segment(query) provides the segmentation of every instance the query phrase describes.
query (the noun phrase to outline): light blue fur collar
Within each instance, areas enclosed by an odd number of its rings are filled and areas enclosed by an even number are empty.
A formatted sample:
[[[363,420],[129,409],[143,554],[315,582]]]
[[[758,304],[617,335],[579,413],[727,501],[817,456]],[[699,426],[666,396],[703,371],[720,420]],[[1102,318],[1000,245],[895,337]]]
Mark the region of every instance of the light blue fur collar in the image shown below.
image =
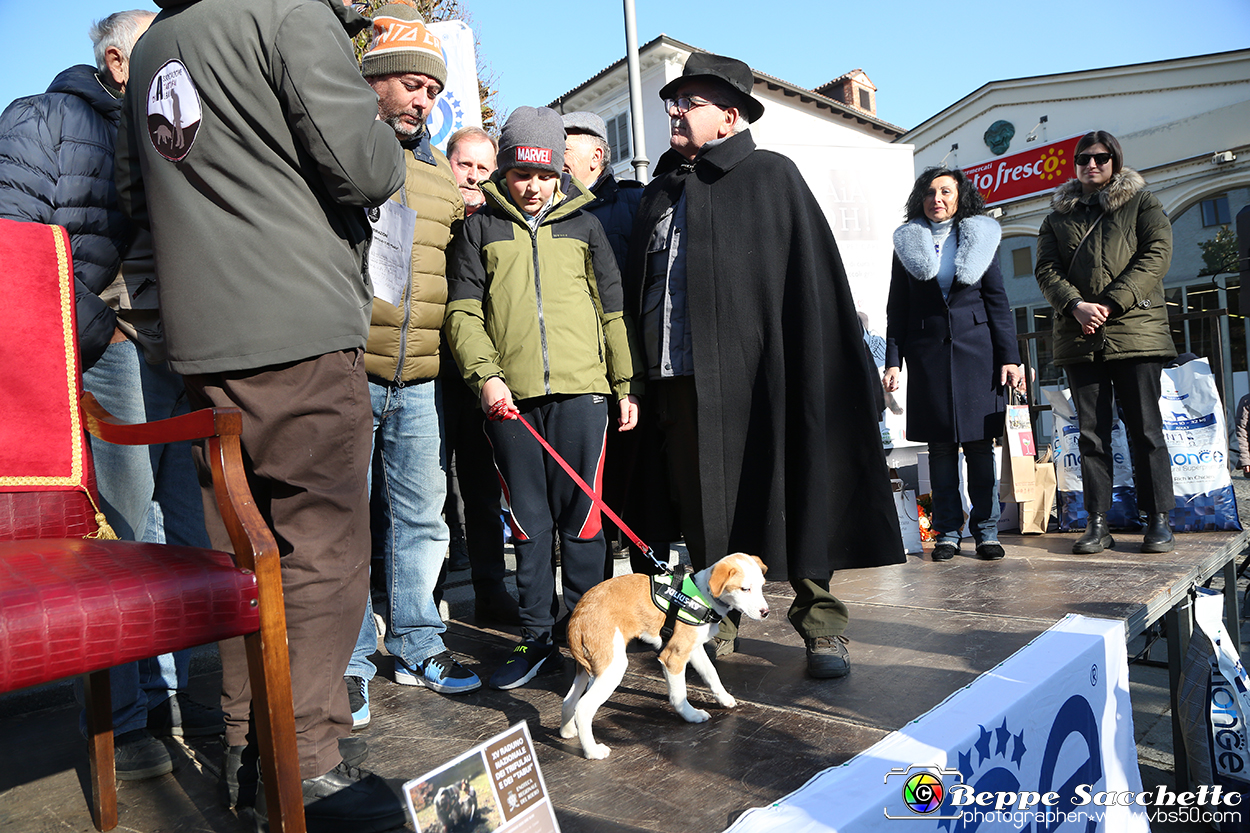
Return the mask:
[[[986,216],[973,216],[958,223],[958,245],[955,261],[957,283],[970,286],[979,281],[998,254],[997,250],[1001,237],[1001,228],[995,220]],[[940,265],[927,219],[917,218],[900,226],[893,234],[894,249],[907,272],[918,280],[933,280],[937,274]]]

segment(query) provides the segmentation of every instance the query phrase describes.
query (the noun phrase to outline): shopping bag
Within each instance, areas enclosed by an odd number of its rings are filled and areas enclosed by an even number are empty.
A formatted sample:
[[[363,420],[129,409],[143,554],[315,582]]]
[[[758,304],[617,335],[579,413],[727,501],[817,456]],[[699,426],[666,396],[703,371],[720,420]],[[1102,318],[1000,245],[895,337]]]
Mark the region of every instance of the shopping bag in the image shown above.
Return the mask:
[[[1050,459],[1050,450],[1044,450],[1040,461],[1035,463],[1034,470],[1035,489],[1033,498],[1020,504],[1020,529],[1023,534],[1047,533],[1051,512],[1054,505],[1056,491],[1056,471],[1054,463]]]
[[[1250,718],[1250,680],[1224,626],[1224,599],[1222,593],[1198,587],[1193,605],[1194,625],[1182,670],[1176,707],[1193,783],[1215,786],[1227,795],[1236,794],[1240,797],[1234,807],[1250,805],[1250,754],[1247,750],[1248,741],[1247,722]],[[1250,813],[1228,813],[1211,827],[1224,833],[1243,833],[1250,830]]]
[[[1166,368],[1162,371],[1160,404],[1164,437],[1169,450],[1175,505],[1170,508],[1170,524],[1175,531],[1222,530],[1241,530],[1228,464],[1228,446],[1224,409],[1207,358],[1191,360],[1177,368]]]
[[[917,554],[922,552],[918,505],[915,491],[902,488],[903,484],[901,480],[896,479],[892,481],[894,488],[893,495],[905,552],[909,554]]]
[[[1026,502],[1032,499],[1035,493],[1034,470],[1036,459],[1029,408],[1023,404],[1010,404],[1006,406],[1005,427],[1005,451],[1002,456],[1002,471],[1000,475],[1000,500],[1004,502]]]
[[[1054,424],[1052,447],[1056,469],[1059,531],[1085,531],[1089,517],[1085,508],[1079,444],[1079,422],[1069,389],[1058,391],[1043,391],[1051,405]],[[1113,459],[1111,504],[1106,518],[1111,528],[1134,530],[1140,529],[1133,475],[1126,432],[1121,420],[1114,418],[1111,432],[1111,454]]]

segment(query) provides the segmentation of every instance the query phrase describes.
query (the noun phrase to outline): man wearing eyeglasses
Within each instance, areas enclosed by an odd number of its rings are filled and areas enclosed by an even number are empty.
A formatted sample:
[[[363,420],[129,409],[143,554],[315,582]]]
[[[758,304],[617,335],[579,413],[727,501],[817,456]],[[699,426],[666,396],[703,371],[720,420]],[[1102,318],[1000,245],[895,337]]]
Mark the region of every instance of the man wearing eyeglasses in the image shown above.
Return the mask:
[[[644,529],[655,540],[685,540],[696,570],[735,550],[759,555],[769,567],[768,579],[789,580],[796,594],[787,616],[806,643],[808,674],[821,679],[847,675],[846,606],[829,592],[830,576],[836,570],[900,563],[904,558],[880,437],[873,391],[880,385],[867,357],[854,304],[836,243],[820,207],[791,159],[756,147],[748,127],[763,115],[765,105],[751,95],[755,75],[743,61],[699,52],[689,58],[681,75],[661,89],[671,127],[670,144],[643,195],[631,241],[626,291],[642,330],[651,400],[662,428],[662,443],[642,465],[651,464]],[[734,652],[736,624],[725,619],[715,642],[718,657]],[[649,488],[652,481],[667,482],[668,489]]]

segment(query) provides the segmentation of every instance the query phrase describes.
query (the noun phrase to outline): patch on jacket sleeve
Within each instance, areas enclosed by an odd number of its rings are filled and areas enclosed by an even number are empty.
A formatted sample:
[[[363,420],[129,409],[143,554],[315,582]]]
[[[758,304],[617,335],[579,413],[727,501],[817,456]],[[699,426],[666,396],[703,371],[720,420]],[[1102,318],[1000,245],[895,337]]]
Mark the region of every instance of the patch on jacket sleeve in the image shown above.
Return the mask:
[[[170,161],[177,162],[185,158],[192,147],[202,120],[202,108],[197,89],[186,67],[175,58],[165,64],[155,73],[148,90],[146,106],[147,129],[150,140],[159,154]]]

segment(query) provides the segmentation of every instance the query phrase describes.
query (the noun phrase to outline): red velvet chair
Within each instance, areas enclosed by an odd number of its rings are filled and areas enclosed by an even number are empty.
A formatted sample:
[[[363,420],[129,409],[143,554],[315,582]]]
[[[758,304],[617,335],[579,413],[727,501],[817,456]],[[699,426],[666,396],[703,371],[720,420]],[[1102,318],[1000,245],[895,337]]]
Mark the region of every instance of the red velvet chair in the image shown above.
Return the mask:
[[[303,833],[305,829],[294,725],[279,558],[275,539],[254,505],[242,465],[240,443],[241,413],[233,408],[208,409],[153,423],[126,426],[115,421],[81,386],[75,333],[73,279],[67,234],[60,227],[0,220],[0,274],[5,277],[10,313],[0,344],[0,693],[84,674],[94,822],[98,830],[111,830],[118,822],[108,670],[112,666],[237,636],[245,637],[271,832]],[[98,505],[85,429],[104,441],[135,445],[204,438],[218,503],[234,548],[233,556],[211,550],[111,540]]]

